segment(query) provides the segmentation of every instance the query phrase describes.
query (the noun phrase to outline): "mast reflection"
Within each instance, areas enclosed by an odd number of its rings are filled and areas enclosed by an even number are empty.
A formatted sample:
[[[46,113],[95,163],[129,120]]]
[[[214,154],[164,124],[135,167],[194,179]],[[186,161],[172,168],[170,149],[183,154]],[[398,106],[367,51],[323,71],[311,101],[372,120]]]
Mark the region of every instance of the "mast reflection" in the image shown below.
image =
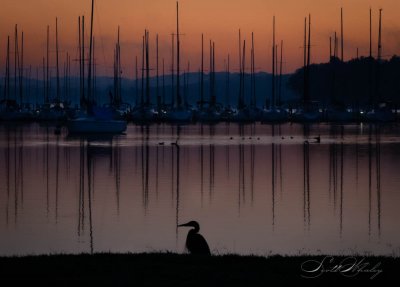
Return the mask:
[[[299,238],[317,240],[329,236],[341,247],[317,243],[333,252],[341,248],[351,250],[351,244],[384,252],[388,249],[386,242],[398,244],[393,238],[393,215],[399,214],[396,208],[398,183],[396,176],[399,142],[396,138],[398,127],[393,131],[387,126],[368,124],[364,126],[365,134],[355,125],[296,125],[260,125],[256,124],[238,125],[230,123],[213,125],[168,125],[130,126],[129,135],[103,138],[89,137],[66,137],[55,134],[52,126],[26,125],[0,125],[0,178],[4,184],[0,189],[0,200],[3,211],[0,215],[0,230],[8,241],[22,242],[21,234],[36,232],[31,238],[39,237],[40,242],[27,243],[18,250],[27,250],[31,243],[33,252],[43,252],[48,246],[37,248],[35,244],[48,245],[61,252],[61,247],[70,252],[141,251],[148,246],[153,249],[174,250],[174,243],[182,239],[172,225],[180,222],[182,216],[202,217],[206,227],[215,230],[213,219],[217,217],[228,224],[238,224],[239,229],[250,221],[260,226],[268,226],[259,230],[261,236],[269,237],[274,232],[271,242],[283,250],[296,250]],[[214,240],[224,242],[226,233],[237,238],[234,249],[244,253],[252,248],[263,251],[264,246],[255,239],[249,246],[241,231],[228,230],[214,235]],[[153,239],[156,229],[165,232],[165,241]],[[319,132],[324,136],[320,145],[313,139]],[[58,240],[67,237],[72,228],[73,242]],[[217,249],[232,250],[217,241]],[[285,242],[288,236],[294,236],[296,243]],[[23,229],[30,224],[36,227],[34,231]],[[360,242],[351,241],[353,234]],[[42,238],[39,232],[48,235]],[[239,240],[245,243],[240,248]],[[3,245],[1,251],[7,253]]]
[[[310,145],[308,140],[305,140],[303,144],[303,217],[304,227],[306,227],[309,231],[311,223],[310,202]],[[303,127],[304,138],[308,138],[310,133],[309,129],[311,128],[306,123]]]
[[[275,196],[276,176],[276,170],[275,172],[276,164],[276,160],[275,141],[274,143],[275,137],[275,126],[274,124],[270,127],[272,128],[272,132],[271,155],[271,181],[272,187],[271,185],[272,203],[272,227],[274,231],[275,225]]]
[[[120,172],[121,168],[120,163],[121,159],[120,150],[115,148],[114,141],[118,141],[112,137],[114,136],[104,136],[100,137],[97,136],[81,137],[75,139],[79,141],[79,177],[78,184],[79,188],[78,199],[78,214],[77,231],[78,239],[81,240],[83,235],[85,237],[86,224],[88,224],[89,240],[89,250],[92,255],[95,249],[94,234],[95,234],[94,225],[94,199],[96,187],[96,165],[98,164],[96,159],[105,157],[109,159],[111,165],[109,166],[114,174],[116,198],[116,208],[118,216],[120,207],[119,202],[119,188]]]
[[[239,180],[238,185],[239,183],[238,194],[238,212],[240,215],[241,209],[241,205],[242,201],[244,204],[245,200],[245,168],[244,163],[245,165],[244,154],[244,146],[243,142],[244,138],[244,127],[243,123],[238,125],[239,131],[239,135],[241,139],[242,139],[238,145],[239,166],[239,172],[238,176]]]
[[[213,197],[214,184],[215,176],[215,145],[211,143],[210,142],[209,149],[209,200],[211,204]],[[209,131],[210,141],[212,142],[215,132],[215,126],[213,125],[209,125]]]

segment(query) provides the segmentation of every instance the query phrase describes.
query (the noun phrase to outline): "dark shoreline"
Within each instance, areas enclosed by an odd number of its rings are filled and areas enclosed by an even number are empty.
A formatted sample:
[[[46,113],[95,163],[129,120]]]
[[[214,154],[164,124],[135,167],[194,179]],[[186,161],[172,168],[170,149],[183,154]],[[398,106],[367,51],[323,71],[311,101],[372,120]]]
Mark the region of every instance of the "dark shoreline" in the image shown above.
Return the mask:
[[[92,255],[87,254],[73,255],[52,255],[13,257],[0,257],[0,268],[1,282],[9,284],[39,284],[43,286],[103,285],[114,286],[267,286],[273,283],[284,283],[288,284],[299,283],[320,286],[335,286],[339,284],[348,283],[355,287],[360,283],[372,286],[383,282],[398,281],[400,266],[400,258],[376,256],[331,256],[275,256],[267,257],[228,255],[206,257],[164,253],[119,254],[101,253]],[[304,268],[310,270],[323,266],[326,271],[316,278],[310,279],[302,278],[305,275],[317,276],[319,271],[308,273],[302,272],[302,263]],[[354,266],[353,271],[358,268],[359,272],[346,273],[346,264]],[[340,271],[336,268],[339,264],[343,265]],[[310,265],[304,265],[307,260]],[[375,271],[382,270],[381,274]]]

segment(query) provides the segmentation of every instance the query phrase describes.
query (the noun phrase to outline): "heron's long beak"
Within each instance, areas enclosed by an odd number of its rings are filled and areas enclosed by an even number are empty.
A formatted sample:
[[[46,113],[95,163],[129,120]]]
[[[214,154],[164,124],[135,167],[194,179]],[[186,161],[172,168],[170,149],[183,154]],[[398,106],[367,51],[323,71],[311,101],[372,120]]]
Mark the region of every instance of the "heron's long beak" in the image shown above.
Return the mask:
[[[184,224],[177,225],[177,227],[182,227],[189,226],[186,224],[188,223]]]

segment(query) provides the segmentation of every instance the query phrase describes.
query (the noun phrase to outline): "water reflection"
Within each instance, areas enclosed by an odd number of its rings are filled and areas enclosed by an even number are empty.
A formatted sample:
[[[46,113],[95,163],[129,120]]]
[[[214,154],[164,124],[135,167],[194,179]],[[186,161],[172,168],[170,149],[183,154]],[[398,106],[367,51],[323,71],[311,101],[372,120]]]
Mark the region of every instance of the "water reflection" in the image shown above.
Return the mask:
[[[371,219],[372,209],[372,194],[373,190],[372,181],[375,176],[376,188],[376,192],[377,224],[378,235],[380,238],[381,232],[381,160],[381,143],[380,128],[377,126],[369,125],[369,146],[368,150],[369,168],[368,172],[369,176],[369,184],[368,188],[369,194],[369,235],[371,235]],[[373,168],[375,171],[375,175],[373,173]],[[374,154],[375,156],[375,162],[374,159]],[[372,143],[375,142],[375,144]]]
[[[24,204],[24,147],[22,143],[24,140],[22,132],[17,125],[11,125],[4,130],[4,138],[5,142],[4,147],[4,158],[0,161],[4,162],[4,176],[5,180],[3,181],[6,192],[6,200],[3,201],[6,203],[5,212],[5,220],[7,228],[10,222],[10,217],[14,217],[14,224],[17,224],[19,211],[24,209]],[[13,213],[9,210],[13,208]]]
[[[396,171],[399,167],[399,125],[382,126],[376,125],[257,125],[224,124],[173,126],[168,125],[130,126],[126,135],[105,138],[91,137],[67,137],[64,130],[61,134],[54,133],[54,127],[35,125],[0,125],[1,170],[0,200],[2,209],[0,230],[4,236],[0,239],[0,254],[17,254],[59,252],[98,252],[105,251],[132,252],[168,250],[182,252],[185,238],[177,228],[178,223],[195,219],[202,223],[202,233],[206,235],[214,252],[226,252],[267,254],[272,253],[291,254],[304,252],[319,253],[333,253],[370,252],[376,254],[400,254],[400,237],[395,219],[399,216],[400,182]],[[319,134],[321,138],[320,144],[315,139]]]

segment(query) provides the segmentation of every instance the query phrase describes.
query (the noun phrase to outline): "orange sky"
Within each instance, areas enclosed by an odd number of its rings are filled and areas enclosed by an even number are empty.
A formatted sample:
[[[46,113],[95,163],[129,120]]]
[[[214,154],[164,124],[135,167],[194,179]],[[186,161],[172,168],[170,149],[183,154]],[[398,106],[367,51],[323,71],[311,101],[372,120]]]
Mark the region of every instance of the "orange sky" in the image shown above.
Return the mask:
[[[226,56],[230,53],[232,70],[237,69],[238,47],[237,35],[239,27],[245,40],[250,41],[252,31],[255,37],[256,68],[265,71],[271,71],[272,16],[276,15],[277,41],[284,40],[285,72],[291,72],[302,65],[303,24],[305,15],[312,14],[312,62],[326,61],[329,56],[329,37],[335,30],[340,32],[340,7],[344,8],[345,36],[345,59],[355,57],[357,46],[362,56],[368,54],[369,28],[369,7],[373,8],[373,49],[375,55],[377,49],[378,9],[383,8],[383,56],[389,56],[400,53],[400,22],[398,15],[400,8],[400,0],[206,0],[180,0],[180,21],[182,53],[182,70],[190,59],[191,71],[199,69],[201,48],[201,33],[204,33],[207,51],[210,38],[216,42],[216,62],[217,70],[223,69]],[[171,35],[175,30],[175,0],[96,0],[95,17],[96,56],[99,74],[112,74],[113,46],[116,40],[118,24],[121,26],[121,48],[124,76],[133,77],[135,55],[141,56],[141,37],[145,28],[150,30],[151,47],[151,66],[155,68],[155,36],[158,32],[160,39],[160,60],[165,57],[166,67],[170,68],[171,48]],[[45,54],[46,26],[50,25],[51,45],[51,66],[55,66],[55,18],[58,17],[59,28],[60,62],[62,66],[67,51],[76,59],[77,51],[77,17],[84,14],[88,25],[91,0],[2,0],[0,15],[0,75],[4,74],[7,35],[14,36],[14,25],[18,24],[19,30],[25,33],[24,64],[31,65],[34,70],[40,65]],[[204,61],[208,64],[208,53]],[[87,24],[86,32],[90,31]]]

